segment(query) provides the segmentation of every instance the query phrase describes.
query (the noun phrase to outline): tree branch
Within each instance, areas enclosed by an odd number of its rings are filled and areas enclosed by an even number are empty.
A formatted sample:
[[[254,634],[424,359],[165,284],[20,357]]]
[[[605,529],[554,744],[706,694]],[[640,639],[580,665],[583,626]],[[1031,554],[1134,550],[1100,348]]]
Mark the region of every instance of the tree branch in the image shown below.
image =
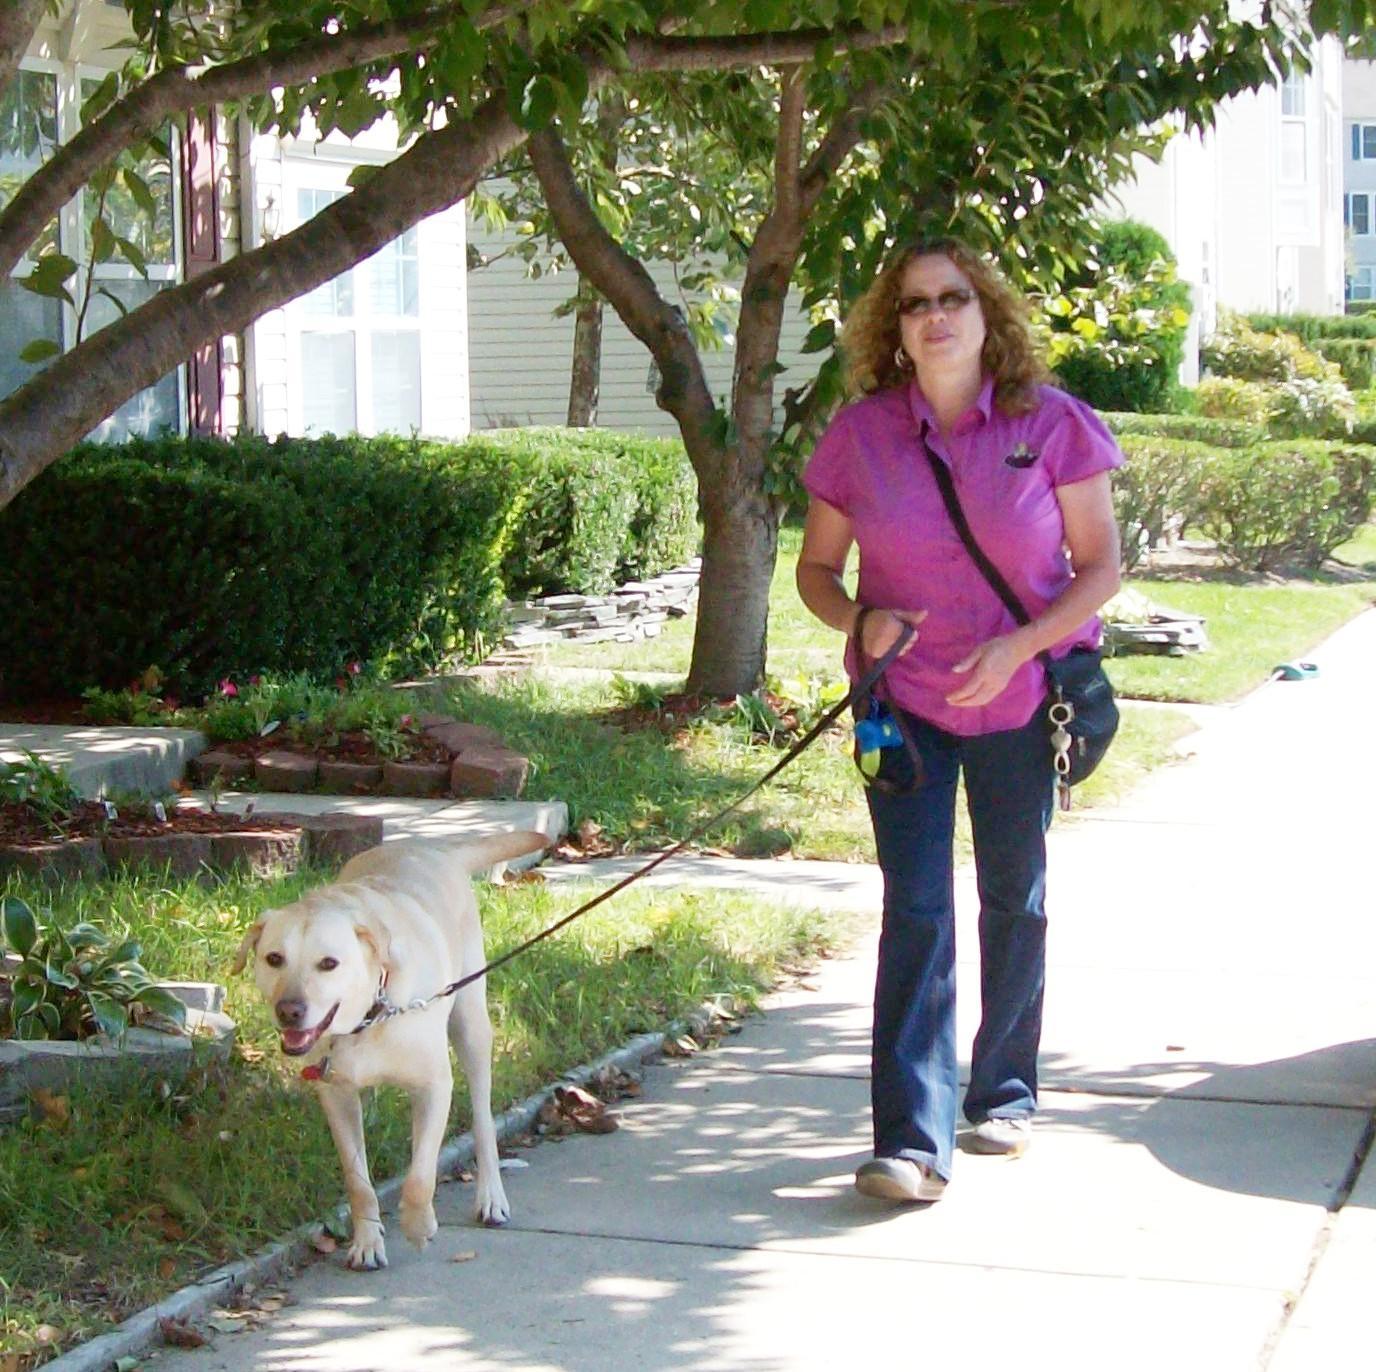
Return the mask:
[[[469,194],[486,169],[517,146],[527,135],[511,118],[504,92],[493,97],[470,118],[423,136],[405,153],[295,231],[164,292],[54,361],[48,368],[0,404],[0,508],[123,401],[160,378],[208,342],[243,329],[262,314],[347,271],[426,216],[448,207]]]
[[[448,4],[408,18],[340,34],[323,34],[284,53],[264,52],[205,70],[188,66],[168,67],[140,84],[67,142],[25,182],[0,216],[0,278],[9,274],[54,215],[87,183],[91,176],[125,148],[157,131],[172,115],[288,86],[426,48],[464,11],[460,4]],[[493,27],[529,7],[534,0],[514,0],[477,18],[476,27]]]
[[[886,90],[879,83],[871,81],[864,84],[855,92],[844,114],[835,121],[809,160],[800,177],[802,189],[802,210],[805,216],[814,208],[829,182],[860,140],[863,123],[883,98]]]
[[[776,211],[796,218],[800,208],[800,173],[803,123],[806,100],[806,89],[800,67],[785,69],[781,78],[779,121],[774,160],[775,203]]]
[[[531,161],[564,246],[578,269],[613,306],[629,330],[648,347],[663,377],[655,400],[678,421],[690,458],[700,477],[709,476],[718,446],[712,436],[718,427],[718,414],[687,326],[676,310],[664,300],[645,268],[613,239],[598,219],[577,181],[561,137],[551,128],[530,136],[528,145]]]
[[[626,40],[626,54],[631,68],[641,71],[698,71],[757,66],[789,66],[812,60],[820,43],[830,43],[836,53],[876,50],[906,42],[909,35],[905,26],[892,25],[873,31],[857,27],[840,30],[816,28],[722,36],[663,36],[633,35]]]
[[[0,7],[0,93],[7,88],[32,39],[46,7],[46,0],[6,0],[5,6]]]

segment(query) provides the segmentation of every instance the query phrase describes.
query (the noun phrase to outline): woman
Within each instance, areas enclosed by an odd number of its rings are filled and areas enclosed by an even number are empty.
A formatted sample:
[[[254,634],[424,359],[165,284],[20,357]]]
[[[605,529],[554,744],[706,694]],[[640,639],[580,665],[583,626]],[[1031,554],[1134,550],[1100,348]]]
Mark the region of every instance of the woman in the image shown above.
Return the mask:
[[[1118,589],[1119,550],[1108,473],[1123,460],[1111,436],[1089,407],[1046,384],[1018,297],[972,249],[957,240],[937,239],[901,248],[858,303],[842,334],[851,386],[865,397],[842,410],[825,432],[803,476],[811,498],[796,582],[803,601],[820,620],[848,635],[848,667],[884,656],[909,626],[916,637],[886,671],[880,693],[906,726],[921,767],[904,747],[887,749],[868,799],[885,889],[875,1002],[871,1084],[875,1155],[855,1176],[862,1194],[900,1202],[937,1200],[951,1173],[959,1076],[956,1057],[953,844],[956,783],[963,769],[973,834],[979,895],[982,1011],[964,1104],[973,1151],[1017,1156],[1027,1148],[1035,1108],[1045,955],[1045,842],[1055,786],[1039,651],[1057,656],[1098,639],[1097,609]],[[1032,622],[1020,628],[972,561],[943,504],[923,442],[948,469],[974,537],[1022,600]],[[857,597],[847,595],[841,578],[852,543],[860,548]]]

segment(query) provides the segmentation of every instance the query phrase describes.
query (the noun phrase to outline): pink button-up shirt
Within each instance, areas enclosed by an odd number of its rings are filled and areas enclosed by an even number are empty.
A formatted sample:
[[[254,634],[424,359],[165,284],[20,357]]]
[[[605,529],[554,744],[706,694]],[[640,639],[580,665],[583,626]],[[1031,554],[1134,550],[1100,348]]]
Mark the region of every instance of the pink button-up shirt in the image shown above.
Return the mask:
[[[964,680],[951,668],[981,643],[1015,629],[1016,622],[976,567],[952,525],[919,439],[924,420],[931,448],[951,469],[956,490],[975,539],[1035,619],[1073,579],[1055,487],[1086,479],[1123,463],[1117,443],[1090,407],[1054,387],[1042,386],[1037,410],[1012,418],[993,407],[993,383],[987,379],[977,402],[942,438],[927,400],[916,384],[879,392],[841,410],[825,431],[803,475],[806,490],[850,519],[859,554],[858,603],[887,609],[927,610],[916,644],[889,667],[884,678],[889,699],[952,734],[968,736],[1022,727],[1045,696],[1045,672],[1035,658],[1019,667],[997,699],[982,707],[952,706],[945,700]],[[1093,617],[1050,649],[1053,657],[1099,640],[1100,622]],[[859,674],[848,650],[847,667],[853,679]]]

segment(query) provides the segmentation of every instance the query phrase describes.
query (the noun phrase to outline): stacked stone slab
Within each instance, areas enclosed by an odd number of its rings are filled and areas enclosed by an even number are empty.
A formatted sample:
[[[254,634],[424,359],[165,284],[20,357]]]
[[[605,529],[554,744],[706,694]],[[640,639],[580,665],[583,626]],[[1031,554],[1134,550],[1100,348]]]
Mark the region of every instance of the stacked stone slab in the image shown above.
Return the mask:
[[[382,794],[413,797],[514,798],[521,794],[529,773],[529,760],[508,746],[495,730],[434,713],[422,715],[418,722],[426,738],[445,747],[453,756],[450,762],[398,761],[374,766],[320,759],[284,748],[262,754],[255,761],[221,749],[211,749],[197,756],[192,767],[200,784],[207,785],[218,778],[227,786],[251,776],[263,789],[276,793],[298,793],[322,789],[349,794]]]
[[[512,627],[501,643],[504,649],[518,650],[542,644],[569,641],[588,643],[603,641],[628,642],[659,635],[668,619],[688,616],[696,605],[701,559],[694,561],[644,581],[628,582],[607,596],[569,594],[555,595],[508,606],[508,622]]]

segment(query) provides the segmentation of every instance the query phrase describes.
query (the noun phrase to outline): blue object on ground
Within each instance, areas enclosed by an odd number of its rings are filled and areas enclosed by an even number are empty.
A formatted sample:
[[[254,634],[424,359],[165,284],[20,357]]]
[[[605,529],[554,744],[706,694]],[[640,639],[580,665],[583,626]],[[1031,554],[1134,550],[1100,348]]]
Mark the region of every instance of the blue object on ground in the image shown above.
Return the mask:
[[[1305,680],[1315,677],[1319,671],[1318,665],[1311,662],[1300,661],[1282,663],[1274,668],[1272,674],[1272,680],[1294,681]]]

